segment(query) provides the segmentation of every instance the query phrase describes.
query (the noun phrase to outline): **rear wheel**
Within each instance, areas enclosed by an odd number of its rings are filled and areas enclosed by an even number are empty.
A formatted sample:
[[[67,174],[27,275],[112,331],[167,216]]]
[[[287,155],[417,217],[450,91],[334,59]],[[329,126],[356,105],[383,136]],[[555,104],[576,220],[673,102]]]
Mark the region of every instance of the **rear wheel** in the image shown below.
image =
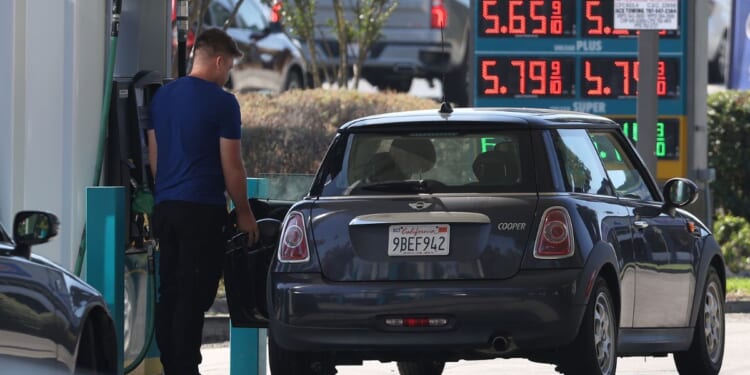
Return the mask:
[[[437,361],[399,361],[397,365],[400,375],[440,375],[443,373],[445,362]]]
[[[674,359],[678,372],[682,375],[691,375],[695,374],[708,375],[718,374],[723,361],[724,343],[725,336],[724,295],[720,279],[715,269],[710,267],[704,291],[699,314],[696,324],[692,344],[687,351],[674,353]]]
[[[562,373],[570,375],[611,375],[615,374],[617,358],[616,353],[616,333],[618,329],[618,323],[614,311],[614,305],[611,293],[605,280],[599,276],[597,280],[589,301],[578,335],[568,349],[561,367]]]
[[[325,358],[325,354],[319,353],[303,352],[299,352],[287,350],[277,345],[269,331],[268,346],[269,362],[271,375],[334,375],[336,372],[333,362]]]
[[[379,91],[393,91],[401,93],[408,93],[412,85],[413,77],[405,76],[403,77],[388,77],[373,79],[372,78],[368,79],[373,85],[377,87]]]
[[[288,73],[285,82],[283,90],[286,91],[297,89],[301,89],[304,88],[303,78],[300,72],[295,69],[291,69]]]
[[[728,77],[729,55],[729,49],[726,32],[720,43],[717,51],[716,56],[710,57],[709,66],[709,83],[725,83]]]

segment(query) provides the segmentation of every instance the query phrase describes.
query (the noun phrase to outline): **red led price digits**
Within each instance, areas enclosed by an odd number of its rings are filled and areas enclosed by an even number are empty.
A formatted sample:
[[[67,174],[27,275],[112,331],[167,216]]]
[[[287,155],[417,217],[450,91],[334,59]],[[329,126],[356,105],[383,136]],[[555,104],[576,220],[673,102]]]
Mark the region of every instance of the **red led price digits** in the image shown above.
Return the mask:
[[[549,85],[550,89],[549,94],[556,95],[560,95],[563,93],[562,76],[562,72],[561,65],[560,61],[555,60],[551,62],[551,71]]]
[[[629,30],[613,29],[612,27],[604,25],[604,20],[601,15],[601,11],[599,9],[595,14],[594,9],[601,6],[601,1],[595,0],[597,1],[588,0],[585,5],[585,15],[586,19],[594,24],[594,26],[585,31],[587,35],[629,35]]]
[[[640,78],[639,73],[640,69],[639,62],[634,60],[594,59],[584,61],[584,77],[589,88],[585,93],[589,96],[633,96],[638,94],[637,87]],[[656,91],[658,96],[668,96],[667,69],[665,61],[659,61],[657,67],[657,72]],[[605,78],[606,76],[615,87],[605,85]],[[618,88],[617,81],[621,81],[621,85]]]
[[[500,17],[496,14],[490,14],[490,8],[497,5],[497,0],[483,0],[482,5],[482,17],[492,25],[484,30],[486,34],[499,34],[501,30],[500,25]]]
[[[482,63],[482,78],[486,81],[491,82],[491,87],[484,90],[484,94],[491,95],[503,94],[503,95],[507,93],[507,87],[503,86],[501,90],[499,78],[497,75],[491,74],[488,72],[489,68],[497,65],[497,62],[493,60],[483,60]]]
[[[589,83],[593,83],[594,88],[588,90],[587,94],[591,96],[600,96],[604,94],[608,96],[611,92],[611,90],[608,86],[605,91],[603,87],[603,78],[600,76],[592,74],[591,69],[591,65],[592,65],[590,61],[585,61],[585,78]]]
[[[524,15],[516,14],[517,8],[523,5],[523,1],[519,0],[512,0],[508,2],[509,22],[509,34],[524,34],[526,30],[526,18]]]
[[[483,32],[487,35],[521,35],[528,34],[544,36],[549,35],[564,35],[562,0],[530,0],[527,5],[523,0],[508,0],[501,11],[497,0],[482,0]],[[503,22],[503,18],[507,18],[507,22]],[[529,25],[533,28],[529,31]]]
[[[517,59],[500,60],[490,59],[481,61],[481,77],[486,84],[482,94],[489,95],[502,95],[511,94],[516,95],[559,96],[564,94],[563,72],[562,63],[558,60],[534,59],[517,58]],[[510,81],[506,81],[504,86],[501,82],[501,78],[513,77]]]

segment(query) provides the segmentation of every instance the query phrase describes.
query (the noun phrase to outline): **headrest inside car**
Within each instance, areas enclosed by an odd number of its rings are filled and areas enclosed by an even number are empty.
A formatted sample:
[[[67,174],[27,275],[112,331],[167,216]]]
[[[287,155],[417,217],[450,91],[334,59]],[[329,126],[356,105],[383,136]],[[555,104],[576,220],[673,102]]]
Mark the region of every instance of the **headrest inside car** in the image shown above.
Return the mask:
[[[473,171],[480,183],[487,184],[509,185],[517,183],[519,179],[519,172],[517,164],[517,158],[510,152],[495,150],[491,150],[478,155],[472,165]]]
[[[436,159],[436,155],[434,147],[432,143],[429,139],[419,138],[399,138],[392,142],[389,153],[392,157],[394,161],[404,173],[410,176],[413,174],[425,172],[431,169],[434,165]]]

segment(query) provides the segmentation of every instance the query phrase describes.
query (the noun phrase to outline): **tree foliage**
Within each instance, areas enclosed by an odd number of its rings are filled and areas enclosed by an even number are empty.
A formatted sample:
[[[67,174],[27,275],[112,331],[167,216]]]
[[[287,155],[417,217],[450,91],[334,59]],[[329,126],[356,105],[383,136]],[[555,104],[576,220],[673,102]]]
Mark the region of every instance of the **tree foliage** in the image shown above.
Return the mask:
[[[746,218],[750,218],[750,177],[750,131],[750,92],[730,91],[721,91],[708,96],[708,111],[709,137],[708,154],[709,166],[716,170],[716,180],[710,185],[714,196],[714,205],[720,213],[725,213]]]
[[[714,235],[722,250],[727,267],[734,273],[750,272],[750,223],[744,218],[731,215],[723,215],[718,218],[714,224]]]

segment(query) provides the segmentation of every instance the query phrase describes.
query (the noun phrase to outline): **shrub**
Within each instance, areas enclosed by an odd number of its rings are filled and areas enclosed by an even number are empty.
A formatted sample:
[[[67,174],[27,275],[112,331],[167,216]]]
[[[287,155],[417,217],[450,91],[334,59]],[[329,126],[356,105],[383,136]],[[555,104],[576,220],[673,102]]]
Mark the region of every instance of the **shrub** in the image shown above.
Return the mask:
[[[708,96],[708,110],[709,138],[708,153],[709,165],[716,169],[716,181],[711,184],[714,197],[714,206],[721,212],[735,215],[750,219],[750,197],[747,189],[750,185],[750,128],[750,92],[728,91],[721,91]]]
[[[257,176],[261,173],[314,173],[338,127],[351,120],[365,116],[382,113],[416,109],[439,109],[438,104],[433,101],[404,94],[388,93],[363,93],[351,90],[336,90],[314,89],[312,90],[294,90],[277,95],[257,94],[259,93],[238,94],[243,122],[242,149],[248,176]]]
[[[734,273],[738,273],[750,271],[750,224],[745,218],[729,215],[722,215],[714,222],[714,234],[718,243],[721,247],[728,268]]]

